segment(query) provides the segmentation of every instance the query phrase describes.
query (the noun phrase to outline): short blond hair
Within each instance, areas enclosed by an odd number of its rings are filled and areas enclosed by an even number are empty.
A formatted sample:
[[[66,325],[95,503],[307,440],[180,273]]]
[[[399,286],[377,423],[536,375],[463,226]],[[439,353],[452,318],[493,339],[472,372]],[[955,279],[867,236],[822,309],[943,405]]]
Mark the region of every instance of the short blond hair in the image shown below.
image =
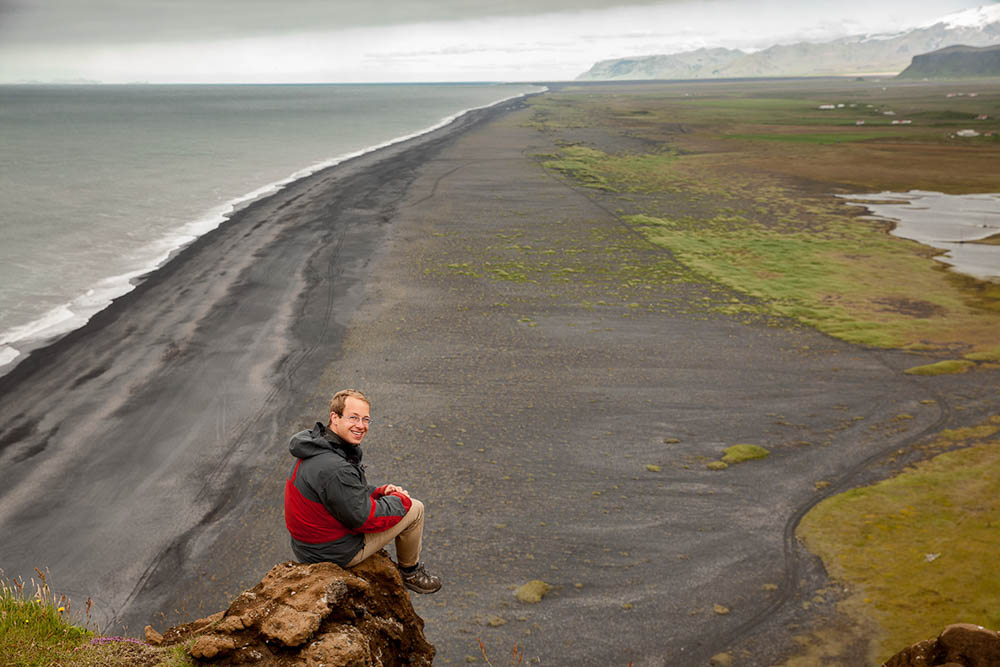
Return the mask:
[[[356,398],[368,404],[369,408],[371,407],[371,402],[361,391],[354,389],[346,389],[337,392],[332,398],[330,404],[330,414],[335,413],[342,417],[347,397],[352,397]]]

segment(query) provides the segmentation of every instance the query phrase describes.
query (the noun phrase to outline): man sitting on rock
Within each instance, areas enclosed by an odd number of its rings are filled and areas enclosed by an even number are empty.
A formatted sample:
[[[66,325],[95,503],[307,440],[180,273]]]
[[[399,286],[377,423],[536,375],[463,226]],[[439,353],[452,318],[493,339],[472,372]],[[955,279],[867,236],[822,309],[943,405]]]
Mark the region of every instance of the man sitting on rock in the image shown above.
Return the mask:
[[[424,505],[399,486],[388,484],[377,488],[367,484],[360,445],[370,426],[370,401],[359,391],[348,389],[336,393],[331,401],[328,427],[318,421],[313,429],[301,431],[292,437],[289,447],[291,454],[297,458],[285,486],[285,522],[291,536],[292,550],[298,560],[307,563],[329,561],[348,568],[356,566],[394,540],[398,565],[404,584],[417,593],[433,593],[441,588],[441,579],[426,572],[419,560],[424,522]]]

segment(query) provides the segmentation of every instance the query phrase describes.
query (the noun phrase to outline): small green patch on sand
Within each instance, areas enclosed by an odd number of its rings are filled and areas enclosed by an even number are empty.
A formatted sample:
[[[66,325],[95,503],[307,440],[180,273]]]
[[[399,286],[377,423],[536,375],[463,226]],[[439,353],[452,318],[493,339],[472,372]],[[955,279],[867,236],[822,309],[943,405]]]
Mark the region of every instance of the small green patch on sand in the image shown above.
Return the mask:
[[[516,594],[517,599],[524,603],[538,603],[551,590],[551,586],[542,580],[531,580],[517,589]]]
[[[938,435],[938,440],[945,443],[962,443],[985,439],[990,437],[1000,431],[1000,416],[994,416],[984,422],[975,426],[952,429],[945,429]]]
[[[970,360],[984,362],[991,362],[1000,363],[1000,346],[990,349],[965,355],[965,358]]]
[[[611,190],[604,176],[593,166],[593,162],[602,158],[603,154],[597,151],[583,147],[574,147],[563,149],[560,159],[548,160],[543,163],[545,167],[564,173],[587,187],[604,190]]]
[[[846,584],[853,593],[841,604],[841,610],[859,620],[872,618],[881,626],[880,660],[921,639],[935,636],[945,625],[959,621],[1000,628],[1000,579],[990,574],[995,570],[997,519],[1000,514],[1000,439],[986,440],[997,432],[1000,418],[993,417],[974,429],[979,438],[967,441],[973,446],[939,455],[904,471],[900,476],[866,487],[855,489],[824,500],[805,516],[796,532],[810,550],[821,557],[829,573]],[[952,446],[955,440],[946,431],[935,445]]]
[[[748,444],[737,444],[725,449],[725,454],[722,458],[722,461],[729,464],[736,464],[751,460],[764,458],[768,456],[770,452],[765,448],[756,445]]]
[[[666,182],[679,182],[678,174],[674,168],[678,159],[673,153],[664,153],[612,155],[599,150],[582,146],[569,146],[561,150],[559,158],[543,162],[543,166],[563,173],[588,187],[613,192],[641,192],[661,186]]]
[[[936,376],[936,375],[965,373],[975,366],[975,362],[964,360],[945,360],[936,363],[912,367],[905,370],[904,373],[912,375]]]
[[[712,461],[706,464],[706,466],[709,470],[718,471],[724,470],[729,467],[728,463],[721,461]]]

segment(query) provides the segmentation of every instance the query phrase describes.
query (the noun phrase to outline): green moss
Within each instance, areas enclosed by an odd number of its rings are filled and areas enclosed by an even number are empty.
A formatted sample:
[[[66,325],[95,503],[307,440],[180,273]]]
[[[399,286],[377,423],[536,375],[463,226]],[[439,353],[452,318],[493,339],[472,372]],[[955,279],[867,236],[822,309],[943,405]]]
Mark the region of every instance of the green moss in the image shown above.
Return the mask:
[[[706,464],[706,466],[709,470],[718,471],[724,470],[729,467],[728,463],[721,461],[712,461]]]
[[[517,589],[516,594],[517,599],[524,603],[538,603],[551,590],[551,586],[542,580],[533,580],[526,583]]]
[[[1000,417],[994,416],[985,422],[976,426],[951,429],[945,429],[938,435],[938,440],[947,443],[964,442],[978,440],[988,438],[992,436],[1000,430]]]
[[[810,550],[821,557],[828,571],[854,592],[843,607],[853,615],[875,618],[885,634],[881,642],[881,661],[902,647],[935,635],[945,626],[959,620],[992,628],[1000,627],[1000,579],[982,574],[995,570],[996,518],[1000,509],[1000,441],[983,439],[967,449],[945,453],[878,484],[852,490],[823,501],[805,516],[797,531]],[[990,419],[979,433],[995,433],[997,425]],[[939,438],[938,445],[947,446],[955,440],[950,436]]]
[[[528,269],[524,263],[520,262],[506,262],[504,263],[487,263],[485,267],[491,279],[505,281],[521,283],[529,281],[527,273]]]
[[[975,362],[964,360],[945,360],[931,364],[912,367],[905,370],[904,374],[914,375],[933,376],[947,374],[954,374],[965,373],[975,366]]]
[[[989,349],[964,355],[966,359],[974,361],[987,362],[993,362],[1000,363],[1000,346]]]
[[[741,463],[749,460],[765,458],[769,455],[770,451],[760,446],[749,444],[737,444],[725,449],[725,454],[721,461],[731,464]]]
[[[570,148],[562,149],[560,158],[555,160],[548,160],[542,163],[546,168],[558,171],[576,180],[586,187],[604,190],[612,190],[600,168],[594,164],[602,158],[604,154],[589,148],[577,146]]]

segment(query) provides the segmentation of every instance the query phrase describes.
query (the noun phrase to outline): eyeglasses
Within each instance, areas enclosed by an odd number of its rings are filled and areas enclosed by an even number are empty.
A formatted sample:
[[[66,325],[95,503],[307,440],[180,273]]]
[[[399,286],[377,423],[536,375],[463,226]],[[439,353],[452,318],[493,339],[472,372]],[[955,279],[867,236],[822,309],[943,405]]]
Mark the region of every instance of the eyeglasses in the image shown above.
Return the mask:
[[[356,415],[345,416],[341,415],[342,418],[347,420],[350,424],[356,425],[360,423],[367,427],[371,424],[373,420],[371,418],[367,417],[362,418]]]

